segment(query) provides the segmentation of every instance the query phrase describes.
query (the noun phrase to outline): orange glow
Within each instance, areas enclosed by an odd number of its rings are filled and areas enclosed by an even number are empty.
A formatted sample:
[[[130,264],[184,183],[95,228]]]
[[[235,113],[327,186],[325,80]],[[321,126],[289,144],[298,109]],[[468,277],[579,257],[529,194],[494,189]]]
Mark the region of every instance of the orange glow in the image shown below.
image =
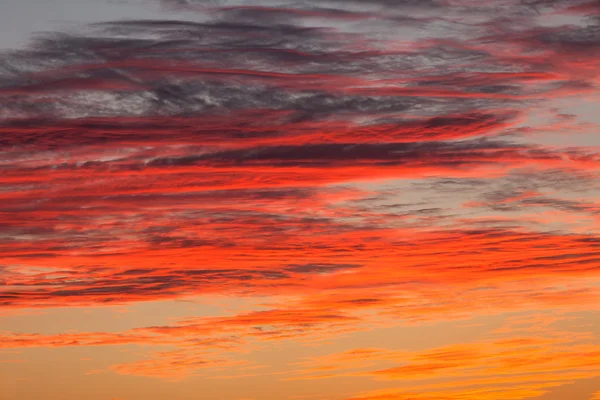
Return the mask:
[[[0,52],[0,396],[2,400],[74,399],[105,400],[271,400],[292,399],[349,400],[600,400],[600,148],[597,104],[600,79],[599,2],[587,0],[425,0],[319,1],[162,0],[149,3],[162,18],[118,20],[86,25],[72,31],[38,34],[20,50]]]

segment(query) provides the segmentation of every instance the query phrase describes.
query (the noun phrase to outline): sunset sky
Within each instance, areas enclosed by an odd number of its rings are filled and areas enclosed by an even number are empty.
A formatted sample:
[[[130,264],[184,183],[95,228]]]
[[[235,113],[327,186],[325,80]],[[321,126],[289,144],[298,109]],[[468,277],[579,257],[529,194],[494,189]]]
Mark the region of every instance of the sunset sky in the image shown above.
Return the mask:
[[[600,400],[600,0],[0,0],[0,400]]]

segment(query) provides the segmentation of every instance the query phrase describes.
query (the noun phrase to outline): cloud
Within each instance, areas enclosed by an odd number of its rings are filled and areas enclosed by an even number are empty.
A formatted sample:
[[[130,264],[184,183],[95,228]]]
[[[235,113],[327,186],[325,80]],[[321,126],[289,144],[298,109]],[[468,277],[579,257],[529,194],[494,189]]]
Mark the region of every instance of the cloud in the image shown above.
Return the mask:
[[[392,380],[404,384],[402,388],[382,390],[356,396],[351,399],[385,399],[389,398],[412,399],[474,399],[484,395],[494,399],[514,398],[523,399],[544,394],[556,387],[568,384],[574,380],[597,377],[600,372],[594,367],[598,353],[598,344],[581,343],[592,337],[590,333],[556,331],[552,323],[543,326],[537,325],[536,318],[523,319],[518,330],[509,332],[508,336],[496,334],[481,340],[422,350],[394,350],[379,348],[358,348],[324,356],[308,358],[296,364],[298,368],[290,379],[320,379],[344,376],[371,376],[376,379]],[[374,366],[387,365],[397,366],[373,370]]]
[[[37,34],[27,48],[0,54],[0,260],[1,306],[8,309],[123,304],[215,294],[240,298],[262,297],[270,304],[264,309],[137,328],[118,333],[86,332],[43,335],[3,332],[2,347],[54,347],[144,344],[171,348],[111,369],[122,374],[177,379],[202,373],[204,368],[245,368],[239,352],[251,343],[313,342],[390,324],[422,324],[532,308],[579,311],[597,309],[599,262],[597,173],[600,157],[596,146],[549,145],[544,133],[579,128],[576,110],[557,111],[556,101],[595,94],[599,83],[597,2],[505,0],[478,4],[468,1],[280,1],[253,3],[234,1],[187,1],[176,6],[190,12],[190,19],[114,21],[90,25],[78,32]],[[490,371],[471,391],[441,393],[437,398],[530,397],[591,367],[556,349],[558,342],[539,340],[535,346],[549,348],[545,355],[525,344],[483,342],[406,355],[378,349],[358,350],[358,357],[375,364],[402,361],[361,375],[375,378],[422,377],[474,373],[466,364]],[[541,387],[525,378],[509,392],[500,392],[492,372],[524,371],[524,366],[547,367]],[[548,357],[557,357],[577,373],[553,380],[545,375],[562,371]],[[596,361],[596,348],[569,342],[570,348],[588,354],[587,362]],[[559,122],[538,121],[548,110]],[[396,392],[371,396],[398,398]],[[344,362],[361,364],[346,353]],[[319,374],[336,374],[326,367]]]
[[[394,229],[377,226],[333,224],[330,219],[297,221],[278,218],[271,223],[264,214],[255,219],[235,214],[222,218],[207,220],[200,231],[193,227],[184,232],[141,225],[138,229],[139,237],[129,243],[115,241],[110,232],[124,229],[118,224],[98,232],[95,228],[83,239],[65,245],[64,240],[75,233],[59,230],[52,233],[42,232],[34,250],[18,239],[7,241],[3,248],[5,259],[17,263],[4,265],[5,290],[2,295],[4,306],[58,306],[70,304],[119,303],[195,295],[202,293],[228,293],[232,295],[267,295],[283,293],[311,295],[324,288],[347,290],[389,287],[392,291],[399,285],[413,285],[415,268],[426,274],[417,280],[424,284],[424,293],[428,293],[427,285],[465,285],[471,289],[490,281],[501,285],[509,280],[534,279],[561,279],[578,275],[595,276],[598,270],[597,237],[585,235],[520,232],[491,229],[427,232],[415,228],[399,237]],[[299,228],[312,234],[300,240],[296,235]],[[355,298],[368,300],[372,295],[359,293]],[[34,232],[14,234],[35,237]],[[290,259],[298,259],[298,264],[289,264]],[[44,262],[45,268],[33,267]],[[227,231],[222,231],[222,226],[231,226]]]
[[[164,379],[171,381],[179,381],[194,375],[201,375],[201,371],[207,369],[216,370],[225,369],[229,371],[249,365],[247,362],[223,359],[207,358],[200,352],[194,352],[187,349],[185,350],[179,350],[159,352],[152,358],[128,363],[114,365],[109,369],[119,374]]]

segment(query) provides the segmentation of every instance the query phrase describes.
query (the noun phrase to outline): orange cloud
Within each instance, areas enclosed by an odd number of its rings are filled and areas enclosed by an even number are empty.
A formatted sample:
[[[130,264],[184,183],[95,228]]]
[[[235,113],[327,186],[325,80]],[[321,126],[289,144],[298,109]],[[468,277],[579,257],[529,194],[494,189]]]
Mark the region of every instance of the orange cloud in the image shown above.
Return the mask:
[[[507,336],[498,336],[468,343],[450,345],[422,351],[374,349],[355,349],[322,357],[316,357],[296,365],[301,367],[291,379],[320,379],[341,376],[371,376],[378,379],[392,380],[404,383],[402,388],[377,391],[353,399],[466,399],[527,399],[541,395],[556,387],[582,379],[600,376],[600,348],[594,335],[567,331],[557,331],[551,327],[539,327],[535,322],[523,327],[525,333],[530,326],[540,328],[537,336],[523,336],[519,333],[512,333]],[[373,370],[374,365],[399,364],[388,368]]]

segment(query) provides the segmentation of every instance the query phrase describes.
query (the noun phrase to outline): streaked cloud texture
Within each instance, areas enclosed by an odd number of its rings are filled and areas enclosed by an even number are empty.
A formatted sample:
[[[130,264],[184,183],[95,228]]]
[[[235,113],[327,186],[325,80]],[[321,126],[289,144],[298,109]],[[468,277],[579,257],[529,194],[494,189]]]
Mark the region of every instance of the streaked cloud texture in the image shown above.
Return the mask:
[[[0,53],[0,387],[7,400],[87,398],[91,399],[203,399],[442,400],[599,399],[600,383],[600,153],[598,105],[600,78],[600,2],[593,0],[370,0],[288,1],[190,0],[161,2],[163,19],[127,19],[88,24],[79,29],[34,34],[28,46]]]

